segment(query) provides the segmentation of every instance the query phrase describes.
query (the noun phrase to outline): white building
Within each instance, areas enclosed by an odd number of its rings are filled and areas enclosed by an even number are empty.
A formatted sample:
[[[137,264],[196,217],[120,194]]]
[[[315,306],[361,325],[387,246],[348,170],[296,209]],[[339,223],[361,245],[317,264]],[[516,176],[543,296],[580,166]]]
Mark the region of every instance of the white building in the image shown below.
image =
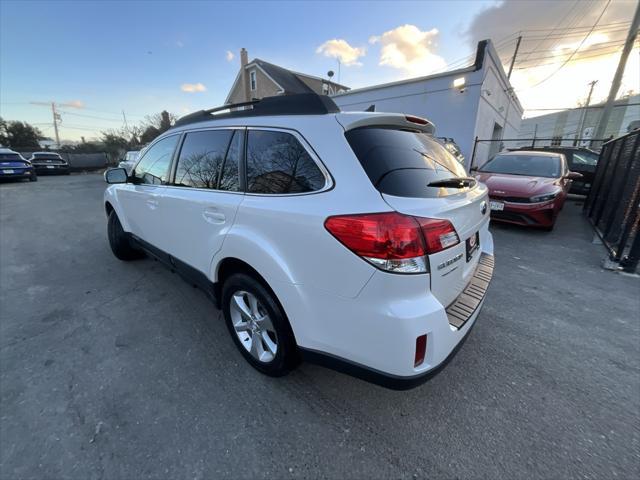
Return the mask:
[[[536,138],[536,145],[571,145],[575,142],[582,146],[589,146],[602,112],[604,104],[600,103],[591,106],[559,111],[523,120],[518,138],[522,140],[521,145],[531,144],[531,139]],[[621,136],[636,128],[640,127],[640,95],[636,94],[616,100],[607,126],[605,130],[604,138]],[[578,142],[575,139],[586,139]]]
[[[518,138],[523,110],[508,80],[497,53],[490,40],[479,41],[474,64],[468,67],[428,76],[352,90],[333,96],[334,101],[344,111],[365,110],[373,105],[377,112],[397,112],[425,117],[435,124],[436,136],[453,138],[465,156],[467,169],[470,165],[476,137],[482,139]],[[495,153],[501,149],[499,141],[477,143],[474,165],[482,165]]]

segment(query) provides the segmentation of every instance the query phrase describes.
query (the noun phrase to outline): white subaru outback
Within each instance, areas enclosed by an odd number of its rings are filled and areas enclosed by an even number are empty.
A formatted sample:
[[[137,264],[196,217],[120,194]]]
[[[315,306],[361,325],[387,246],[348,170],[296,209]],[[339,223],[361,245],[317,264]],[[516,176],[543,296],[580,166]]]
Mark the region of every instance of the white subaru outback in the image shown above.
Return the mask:
[[[432,137],[434,126],[425,119],[397,114],[375,113],[342,113],[328,97],[306,94],[267,98],[235,106],[244,109],[214,114],[222,109],[203,110],[183,118],[147,148],[130,174],[123,169],[111,169],[104,175],[109,185],[104,195],[110,247],[120,260],[133,260],[147,252],[211,295],[222,309],[231,337],[246,360],[259,371],[275,377],[287,373],[303,358],[391,388],[409,388],[432,376],[452,356],[475,323],[493,272],[493,241],[488,229],[487,188],[468,176],[457,160]]]

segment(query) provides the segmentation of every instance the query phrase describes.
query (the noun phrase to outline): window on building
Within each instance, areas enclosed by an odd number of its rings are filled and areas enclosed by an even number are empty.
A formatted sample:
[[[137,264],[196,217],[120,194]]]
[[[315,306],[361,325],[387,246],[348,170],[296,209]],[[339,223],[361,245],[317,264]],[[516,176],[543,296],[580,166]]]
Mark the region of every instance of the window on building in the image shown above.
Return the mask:
[[[147,184],[166,184],[168,177],[171,161],[179,136],[177,135],[171,135],[160,140],[151,146],[144,154],[132,173],[136,183]]]
[[[250,130],[248,134],[247,155],[247,191],[252,193],[275,194],[285,194],[311,192],[322,189],[325,184],[325,178],[317,165],[305,149],[293,135],[285,132],[256,130]]]
[[[193,132],[187,134],[180,152],[174,183],[178,186],[211,189],[219,189],[237,191],[239,187],[238,167],[239,147],[232,140],[233,130],[224,129],[222,130],[209,130]],[[224,188],[220,188],[220,183],[224,178]],[[237,134],[239,140],[241,135]]]
[[[553,136],[551,142],[551,146],[560,146],[562,142],[562,136]]]
[[[255,91],[257,88],[257,81],[256,76],[256,72],[255,70],[250,72],[250,87],[251,91]]]

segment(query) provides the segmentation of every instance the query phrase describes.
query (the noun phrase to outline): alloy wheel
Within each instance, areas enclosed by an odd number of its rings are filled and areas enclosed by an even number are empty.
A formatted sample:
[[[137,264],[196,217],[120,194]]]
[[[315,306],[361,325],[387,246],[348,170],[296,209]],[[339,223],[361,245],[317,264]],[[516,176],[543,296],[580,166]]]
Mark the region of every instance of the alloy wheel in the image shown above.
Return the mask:
[[[230,315],[235,332],[244,348],[258,361],[264,363],[271,362],[275,357],[278,347],[278,338],[272,322],[266,310],[254,294],[246,291],[237,291],[230,298]]]

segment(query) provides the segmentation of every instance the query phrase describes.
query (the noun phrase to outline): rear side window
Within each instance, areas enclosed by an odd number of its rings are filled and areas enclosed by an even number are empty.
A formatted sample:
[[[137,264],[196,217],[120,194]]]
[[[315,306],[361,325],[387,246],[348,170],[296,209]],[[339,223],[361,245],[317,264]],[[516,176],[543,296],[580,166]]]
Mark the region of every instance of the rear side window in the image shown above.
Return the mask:
[[[462,166],[449,151],[427,134],[419,132],[380,127],[366,127],[347,131],[344,135],[373,185],[382,193],[396,196],[425,198],[445,196],[451,194],[460,193],[461,189],[453,189],[438,187],[428,187],[430,183],[451,178],[466,177],[466,172]]]
[[[224,129],[226,130],[212,130],[193,132],[187,134],[181,149],[175,176],[175,185],[187,187],[228,190],[235,191],[239,190],[238,166],[240,133]],[[232,142],[232,136],[236,141]]]
[[[133,172],[133,176],[138,183],[147,184],[167,184],[169,166],[179,137],[177,134],[163,138],[149,148],[136,166]]]
[[[325,177],[309,154],[294,135],[284,132],[277,131],[249,130],[247,148],[247,191],[251,193],[274,194],[289,194],[311,192],[322,189],[325,184]]]

